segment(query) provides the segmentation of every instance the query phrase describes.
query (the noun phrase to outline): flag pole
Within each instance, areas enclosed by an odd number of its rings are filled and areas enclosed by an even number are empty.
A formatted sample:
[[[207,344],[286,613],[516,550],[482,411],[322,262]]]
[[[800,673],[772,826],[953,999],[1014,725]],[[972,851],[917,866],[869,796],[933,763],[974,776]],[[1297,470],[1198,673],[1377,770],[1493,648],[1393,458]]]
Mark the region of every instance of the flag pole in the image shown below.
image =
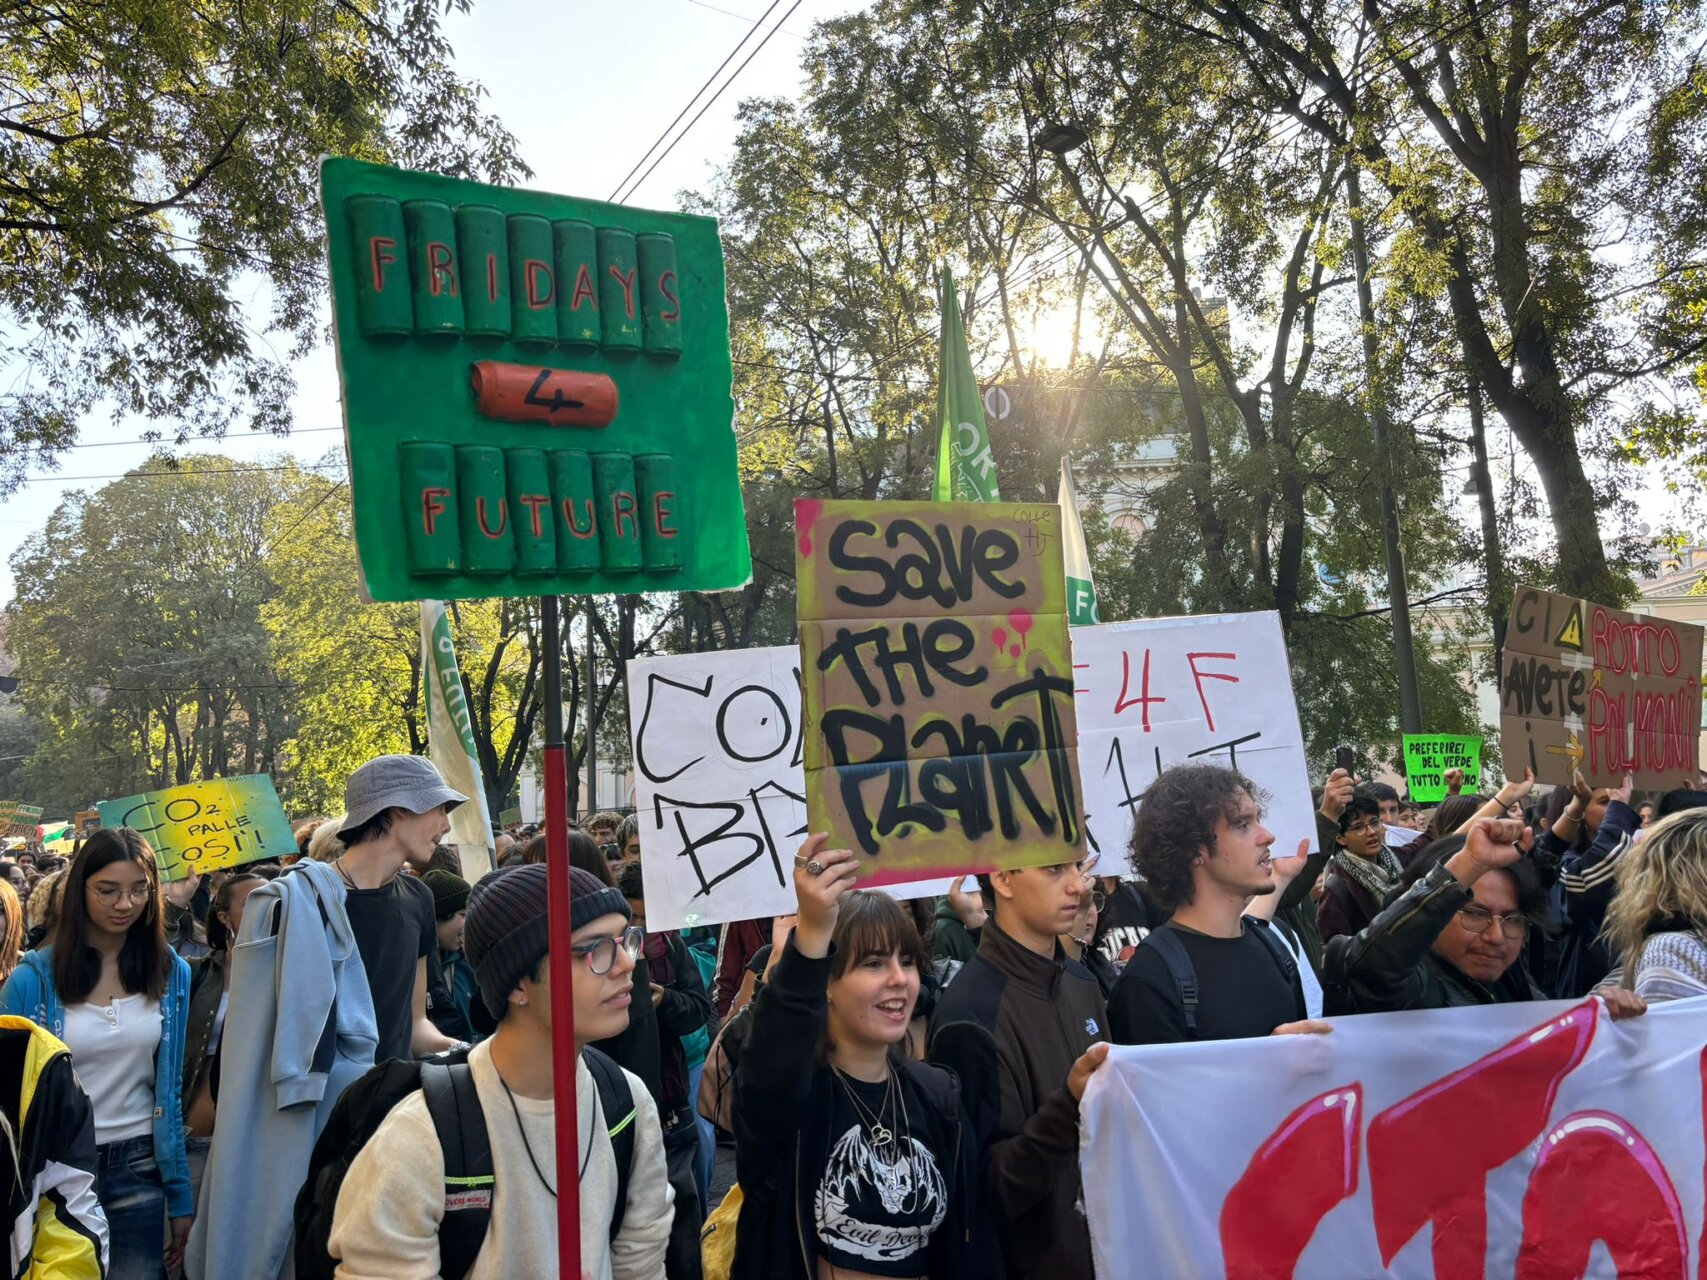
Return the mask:
[[[561,647],[558,597],[542,596],[545,814],[548,858],[549,958],[553,1036],[553,1089],[556,1142],[556,1198],[559,1250],[558,1276],[572,1280],[581,1276],[577,1110],[575,1094],[577,1056],[575,1052],[569,870],[567,784],[562,699]]]

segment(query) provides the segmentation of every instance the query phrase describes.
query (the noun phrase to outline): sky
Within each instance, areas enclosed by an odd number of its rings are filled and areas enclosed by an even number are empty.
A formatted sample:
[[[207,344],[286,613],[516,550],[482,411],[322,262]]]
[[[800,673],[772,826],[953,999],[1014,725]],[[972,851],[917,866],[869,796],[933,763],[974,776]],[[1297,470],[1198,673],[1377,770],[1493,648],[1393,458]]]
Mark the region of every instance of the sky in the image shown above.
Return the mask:
[[[519,140],[521,156],[535,172],[528,186],[556,193],[605,200],[763,13],[766,32],[794,5],[779,31],[741,68],[759,41],[750,38],[718,77],[719,84],[740,67],[739,75],[625,203],[674,209],[678,191],[703,187],[736,141],[736,109],[744,96],[794,96],[800,85],[799,58],[813,22],[862,7],[847,0],[783,0],[767,10],[767,0],[571,0],[477,0],[471,16],[451,15],[446,27],[460,73],[486,86],[489,107]],[[64,454],[58,473],[44,473],[0,504],[0,605],[14,594],[10,557],[72,488],[95,488],[144,462],[156,446],[134,442],[151,425],[146,420],[108,417],[84,421],[78,446]],[[342,446],[337,374],[329,343],[297,368],[296,431],[288,440],[243,433],[177,448],[173,452],[216,452],[246,462],[283,452],[313,463]],[[267,292],[261,283],[248,300],[259,325],[267,315]],[[593,103],[611,105],[603,120],[584,108]],[[549,74],[524,74],[543,66],[553,68]]]

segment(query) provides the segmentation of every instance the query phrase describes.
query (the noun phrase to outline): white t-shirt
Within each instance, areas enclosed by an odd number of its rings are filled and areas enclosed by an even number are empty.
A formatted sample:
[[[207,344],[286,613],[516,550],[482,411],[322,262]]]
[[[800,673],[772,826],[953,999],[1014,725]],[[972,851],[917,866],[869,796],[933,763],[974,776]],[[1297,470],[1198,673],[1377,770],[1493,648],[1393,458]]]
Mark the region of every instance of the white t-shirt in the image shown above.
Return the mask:
[[[74,1071],[92,1101],[97,1145],[145,1136],[151,1132],[155,1102],[155,1057],[162,1036],[162,1016],[159,1002],[140,993],[117,998],[108,1007],[86,1002],[65,1007],[63,1039],[71,1051]]]

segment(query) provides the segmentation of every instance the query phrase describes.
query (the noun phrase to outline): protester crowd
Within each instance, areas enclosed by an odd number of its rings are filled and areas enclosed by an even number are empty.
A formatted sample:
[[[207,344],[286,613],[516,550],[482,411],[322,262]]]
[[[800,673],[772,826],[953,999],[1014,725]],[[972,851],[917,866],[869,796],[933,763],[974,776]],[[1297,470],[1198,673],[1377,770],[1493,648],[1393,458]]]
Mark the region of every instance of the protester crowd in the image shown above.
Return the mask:
[[[1078,1166],[1080,1099],[1113,1045],[1332,1032],[1323,1017],[1596,995],[1615,1018],[1707,991],[1707,789],[1645,797],[1578,784],[1539,795],[1526,775],[1487,797],[1453,791],[1432,809],[1337,769],[1315,794],[1317,839],[1277,851],[1262,790],[1229,768],[1193,763],[1166,770],[1145,792],[1128,849],[1073,863],[986,873],[933,901],[859,888],[858,860],[814,834],[793,859],[798,915],[671,932],[647,932],[641,832],[634,818],[599,812],[569,833],[582,1259],[589,1280],[986,1280],[1093,1276]],[[498,868],[471,885],[446,837],[459,796],[422,757],[382,756],[350,775],[344,814],[299,822],[296,855],[163,884],[147,840],[128,828],[93,831],[68,860],[27,852],[0,868],[0,1096],[0,1161],[11,1161],[10,1275],[74,1278],[494,1278],[556,1275],[556,1174],[545,834],[528,826],[495,837]],[[733,1143],[737,1185],[712,1203],[717,1143]]]

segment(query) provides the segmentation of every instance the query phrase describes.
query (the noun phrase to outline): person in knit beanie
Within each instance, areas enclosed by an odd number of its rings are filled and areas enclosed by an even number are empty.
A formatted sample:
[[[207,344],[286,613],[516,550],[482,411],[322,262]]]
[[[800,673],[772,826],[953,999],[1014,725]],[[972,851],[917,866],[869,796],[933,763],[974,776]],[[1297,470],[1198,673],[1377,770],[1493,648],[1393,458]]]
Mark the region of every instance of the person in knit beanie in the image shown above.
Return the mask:
[[[462,945],[467,902],[471,891],[469,884],[459,876],[447,870],[434,868],[421,875],[422,881],[433,894],[437,929],[437,968],[429,984],[429,1017],[442,1032],[457,1040],[471,1040],[475,1033],[470,1017],[471,1005],[479,999],[477,982],[471,965],[463,954]]]
[[[480,1002],[498,1025],[493,1035],[470,1050],[468,1059],[492,1151],[495,1185],[486,1237],[466,1280],[558,1275],[554,1054],[572,1051],[578,1056],[574,1102],[578,1112],[582,1276],[589,1280],[663,1280],[673,1209],[657,1108],[641,1082],[629,1073],[635,1140],[620,1232],[611,1239],[618,1176],[608,1127],[619,1120],[603,1116],[598,1089],[582,1056],[590,1041],[619,1033],[628,1020],[634,963],[643,943],[620,893],[581,870],[571,869],[571,935],[574,1019],[573,1048],[553,1038],[547,867],[531,863],[501,869],[484,876],[468,893],[461,950],[475,977]],[[437,1276],[440,1258],[437,1235],[444,1204],[444,1155],[423,1096],[416,1092],[394,1107],[353,1161],[340,1190],[328,1246],[343,1276]]]

